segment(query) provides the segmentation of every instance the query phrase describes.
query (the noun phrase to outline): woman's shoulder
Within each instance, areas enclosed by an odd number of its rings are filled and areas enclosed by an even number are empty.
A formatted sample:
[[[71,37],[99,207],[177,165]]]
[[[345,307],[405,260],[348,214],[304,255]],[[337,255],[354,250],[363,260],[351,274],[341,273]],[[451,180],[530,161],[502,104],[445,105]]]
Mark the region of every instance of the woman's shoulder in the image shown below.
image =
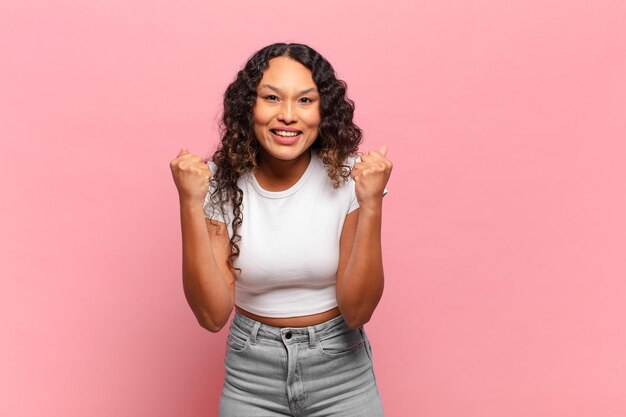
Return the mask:
[[[212,175],[216,173],[218,168],[216,164],[212,161],[214,160],[209,159],[208,161],[207,159],[207,164],[209,169]]]
[[[351,169],[355,164],[356,163],[360,161],[360,160],[359,156],[356,154],[351,154],[346,157],[344,161],[344,165],[346,165],[350,167]]]

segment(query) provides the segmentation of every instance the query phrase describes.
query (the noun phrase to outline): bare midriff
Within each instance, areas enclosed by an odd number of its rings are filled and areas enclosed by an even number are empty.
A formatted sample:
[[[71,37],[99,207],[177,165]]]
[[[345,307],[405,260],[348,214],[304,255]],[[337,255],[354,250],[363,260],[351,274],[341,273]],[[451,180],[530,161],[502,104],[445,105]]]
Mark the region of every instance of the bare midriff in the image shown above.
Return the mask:
[[[338,307],[332,309],[324,312],[311,315],[292,317],[287,317],[279,318],[260,316],[249,312],[237,306],[236,309],[240,314],[267,325],[277,327],[300,327],[313,326],[327,321],[341,315],[340,311]]]

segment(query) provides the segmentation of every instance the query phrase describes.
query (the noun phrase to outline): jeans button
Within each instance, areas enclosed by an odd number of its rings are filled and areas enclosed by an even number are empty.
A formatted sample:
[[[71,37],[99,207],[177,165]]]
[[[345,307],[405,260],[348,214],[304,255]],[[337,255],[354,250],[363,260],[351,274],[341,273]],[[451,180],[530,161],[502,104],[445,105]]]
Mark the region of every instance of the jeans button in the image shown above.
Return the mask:
[[[285,332],[285,338],[287,339],[291,339],[292,335],[292,333],[291,332],[287,332],[286,334]]]

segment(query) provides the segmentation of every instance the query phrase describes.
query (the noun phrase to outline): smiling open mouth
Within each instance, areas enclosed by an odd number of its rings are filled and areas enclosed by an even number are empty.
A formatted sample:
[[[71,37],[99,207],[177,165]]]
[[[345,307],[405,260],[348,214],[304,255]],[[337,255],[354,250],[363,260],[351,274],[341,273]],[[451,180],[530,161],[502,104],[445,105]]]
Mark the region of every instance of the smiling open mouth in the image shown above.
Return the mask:
[[[270,131],[271,135],[276,143],[287,146],[294,145],[300,141],[300,137],[303,133],[300,131],[286,131],[278,129],[271,129]]]
[[[287,131],[276,129],[271,129],[270,131],[276,135],[289,138],[290,137],[294,137],[302,133],[301,131]]]

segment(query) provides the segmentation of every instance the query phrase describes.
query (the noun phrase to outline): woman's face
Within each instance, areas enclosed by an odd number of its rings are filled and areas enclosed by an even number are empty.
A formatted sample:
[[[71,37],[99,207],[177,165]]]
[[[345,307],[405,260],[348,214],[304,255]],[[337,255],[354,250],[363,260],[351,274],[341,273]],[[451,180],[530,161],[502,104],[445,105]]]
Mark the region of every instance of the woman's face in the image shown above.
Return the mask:
[[[284,57],[277,57],[269,60],[269,65],[257,87],[257,98],[253,107],[254,123],[254,131],[265,155],[284,161],[292,161],[308,155],[306,152],[318,136],[320,121],[320,98],[310,70],[295,60]]]

